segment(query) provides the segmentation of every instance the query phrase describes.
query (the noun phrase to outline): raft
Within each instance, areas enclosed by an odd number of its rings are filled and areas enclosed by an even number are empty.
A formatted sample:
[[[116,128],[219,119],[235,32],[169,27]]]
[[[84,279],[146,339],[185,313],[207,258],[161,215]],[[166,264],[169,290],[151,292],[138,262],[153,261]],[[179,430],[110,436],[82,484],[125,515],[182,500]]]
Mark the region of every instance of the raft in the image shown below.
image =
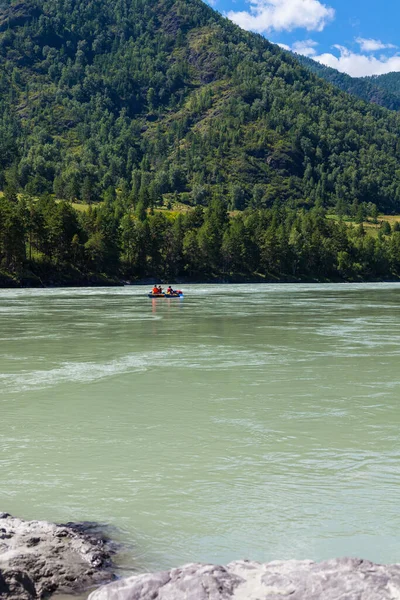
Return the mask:
[[[149,293],[148,296],[150,298],[183,298],[183,293],[179,294],[167,294],[163,293],[161,294],[157,294]]]

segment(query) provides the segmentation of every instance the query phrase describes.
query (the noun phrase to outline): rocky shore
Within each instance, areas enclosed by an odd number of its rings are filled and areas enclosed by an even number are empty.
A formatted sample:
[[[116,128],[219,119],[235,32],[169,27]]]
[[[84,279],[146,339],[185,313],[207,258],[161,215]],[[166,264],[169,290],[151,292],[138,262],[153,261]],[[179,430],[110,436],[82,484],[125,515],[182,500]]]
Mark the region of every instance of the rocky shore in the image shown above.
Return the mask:
[[[99,585],[90,595],[89,600],[282,600],[400,600],[400,565],[378,565],[368,561],[346,558],[316,563],[309,561],[279,561],[264,563],[239,560],[225,566],[206,564],[189,564],[181,567],[155,573],[147,573],[115,581],[113,559],[115,548],[94,525],[89,523],[57,525],[42,521],[26,521],[13,517],[6,513],[0,513],[0,600],[38,600],[58,593],[75,594]]]
[[[110,581],[114,578],[112,559],[115,549],[107,539],[96,531],[95,525],[86,523],[58,525],[43,521],[26,521],[13,517],[6,513],[0,513],[0,598],[8,600],[34,600],[47,597],[56,592],[75,593]]]
[[[400,600],[400,565],[384,566],[357,559],[339,559],[317,563],[309,561],[286,561],[261,564],[256,562],[244,561],[237,561],[224,566],[192,564],[162,572],[139,575],[111,583],[95,591],[90,596],[88,600],[281,600]]]

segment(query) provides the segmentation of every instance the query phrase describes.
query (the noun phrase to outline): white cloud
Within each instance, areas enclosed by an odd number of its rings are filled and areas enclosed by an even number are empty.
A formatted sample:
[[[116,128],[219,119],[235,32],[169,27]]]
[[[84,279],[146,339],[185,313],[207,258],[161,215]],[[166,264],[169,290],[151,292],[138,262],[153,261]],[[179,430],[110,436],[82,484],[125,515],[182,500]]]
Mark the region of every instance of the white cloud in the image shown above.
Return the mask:
[[[389,49],[396,48],[396,46],[392,44],[387,44],[383,43],[379,40],[372,39],[368,39],[359,37],[360,38],[356,38],[356,41],[360,46],[362,52],[373,52],[384,49]]]
[[[306,39],[308,40],[298,41],[294,42],[292,46],[286,45],[288,44],[278,43],[277,45],[284,49],[303,55],[310,57],[314,57],[317,53],[316,47],[320,44],[312,39]]]
[[[291,31],[297,28],[304,28],[309,31],[322,31],[328,22],[334,18],[335,13],[334,9],[323,4],[317,0],[249,0],[250,4],[249,11],[231,11],[227,13],[227,17],[244,29],[262,33],[273,30],[280,31]]]
[[[295,42],[292,46],[292,51],[298,54],[304,55],[309,57],[317,54],[316,47],[318,44],[317,42],[311,39],[307,39],[309,40],[299,41]]]
[[[383,74],[394,71],[400,71],[400,55],[375,57],[370,55],[357,54],[344,47],[339,45],[334,46],[339,52],[339,57],[331,53],[326,53],[319,55],[314,55],[313,59],[323,64],[355,77]]]
[[[314,60],[352,76],[357,77],[382,74],[394,71],[400,72],[400,53],[390,56],[382,54],[378,57],[354,52],[342,45],[336,44],[331,47],[338,51],[338,55],[331,53],[326,53],[318,54],[317,51],[318,42],[311,39],[300,41],[296,41],[291,46],[281,43],[277,44],[286,50],[310,57]],[[386,48],[394,48],[396,47],[387,43]],[[360,44],[360,37],[355,40]],[[365,40],[370,41],[378,42],[375,40]],[[369,47],[371,49],[372,43]]]

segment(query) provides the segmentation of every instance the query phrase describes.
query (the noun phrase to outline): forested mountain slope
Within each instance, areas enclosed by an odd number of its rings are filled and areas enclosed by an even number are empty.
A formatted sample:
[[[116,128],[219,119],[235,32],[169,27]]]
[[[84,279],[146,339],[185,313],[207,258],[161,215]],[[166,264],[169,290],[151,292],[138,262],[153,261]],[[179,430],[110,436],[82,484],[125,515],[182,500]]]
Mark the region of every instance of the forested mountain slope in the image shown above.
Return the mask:
[[[392,72],[385,74],[381,75],[362,78],[364,80],[372,83],[376,86],[384,90],[392,96],[390,97],[395,97],[400,103],[400,72]]]
[[[35,195],[53,191],[60,198],[94,201],[121,188],[129,192],[133,204],[155,205],[168,193],[193,204],[207,204],[211,196],[222,196],[231,208],[267,206],[276,201],[308,206],[318,201],[327,205],[337,203],[372,202],[385,211],[400,210],[400,168],[399,115],[357,100],[329,85],[298,64],[297,60],[256,34],[244,32],[199,0],[22,0],[12,3],[3,0],[0,17],[0,166],[2,186],[11,185]]]
[[[297,60],[310,71],[346,92],[351,94],[365,101],[374,103],[392,110],[400,111],[400,73],[390,73],[385,75],[366,77],[352,77],[333,68],[324,65],[307,57],[296,54]]]

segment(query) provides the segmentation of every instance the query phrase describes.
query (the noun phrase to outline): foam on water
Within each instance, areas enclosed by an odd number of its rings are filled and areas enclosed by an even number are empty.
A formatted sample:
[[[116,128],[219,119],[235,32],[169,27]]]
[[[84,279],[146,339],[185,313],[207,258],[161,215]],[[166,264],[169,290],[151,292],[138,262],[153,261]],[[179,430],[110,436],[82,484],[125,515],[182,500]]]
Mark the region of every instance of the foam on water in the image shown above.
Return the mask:
[[[26,391],[33,388],[41,389],[66,382],[87,383],[125,373],[145,371],[156,367],[164,369],[200,369],[204,370],[227,369],[234,367],[251,367],[272,364],[285,364],[289,361],[285,357],[260,352],[255,355],[253,352],[221,346],[216,348],[202,345],[193,349],[185,350],[173,349],[165,351],[156,351],[148,353],[138,353],[122,356],[117,359],[106,362],[73,362],[63,363],[55,368],[49,368],[32,371],[24,371],[18,374],[12,373],[0,373],[0,378],[3,392],[11,392]],[[28,357],[17,357],[10,355],[3,355],[7,360],[18,361],[27,361]]]

